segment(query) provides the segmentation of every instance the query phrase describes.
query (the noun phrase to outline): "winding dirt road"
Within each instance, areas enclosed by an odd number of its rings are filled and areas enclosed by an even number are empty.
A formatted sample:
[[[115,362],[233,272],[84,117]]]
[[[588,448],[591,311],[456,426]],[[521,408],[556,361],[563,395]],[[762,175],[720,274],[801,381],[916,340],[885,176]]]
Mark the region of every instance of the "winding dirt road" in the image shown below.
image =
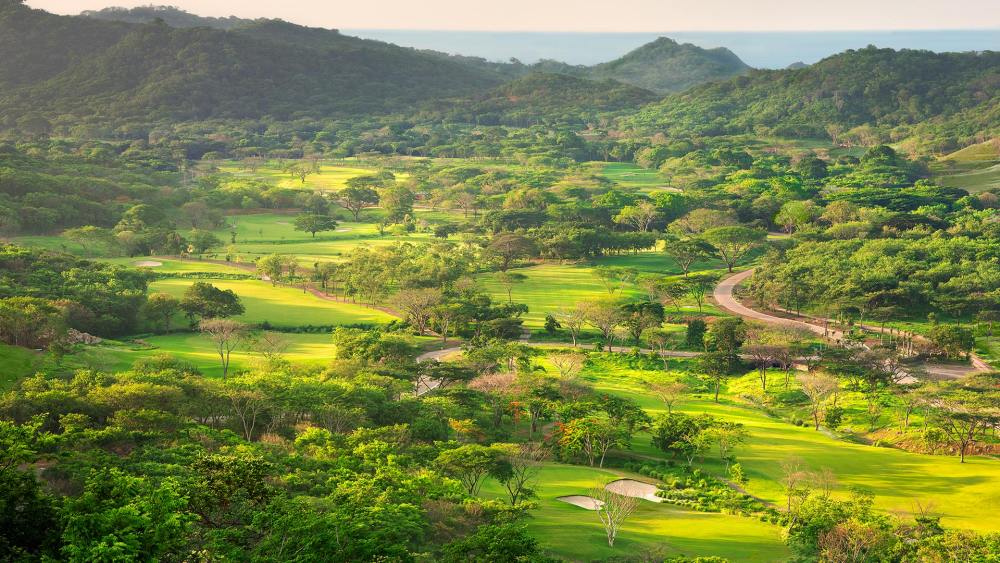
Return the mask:
[[[734,298],[734,290],[741,283],[753,275],[755,269],[749,269],[726,278],[714,289],[713,298],[719,307],[741,317],[771,324],[802,329],[836,340],[842,339],[844,333],[816,324],[823,319],[811,319],[815,322],[809,322],[772,315],[746,307]],[[973,373],[991,371],[992,367],[974,354],[971,358],[971,365],[931,362],[925,363],[922,367],[929,375],[942,379],[959,379]],[[860,324],[861,329],[877,332],[881,332],[883,328]],[[922,337],[916,334],[913,338],[917,340],[926,340]]]

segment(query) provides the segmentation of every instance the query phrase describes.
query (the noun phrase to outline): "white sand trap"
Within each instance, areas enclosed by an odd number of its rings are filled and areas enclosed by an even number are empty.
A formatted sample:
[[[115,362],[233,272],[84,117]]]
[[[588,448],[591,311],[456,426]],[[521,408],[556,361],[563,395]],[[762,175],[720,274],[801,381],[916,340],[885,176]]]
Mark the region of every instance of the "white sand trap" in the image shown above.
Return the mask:
[[[354,230],[351,228],[339,228],[334,231],[336,232],[349,232]]]
[[[656,496],[657,486],[650,484],[630,479],[620,479],[607,484],[605,488],[609,491],[626,496],[638,498],[659,503],[664,500],[660,497]]]
[[[594,511],[605,504],[601,501],[589,496],[579,495],[572,495],[570,496],[557,497],[556,500],[577,506],[584,509]]]
[[[281,225],[291,225],[291,223],[282,221],[277,221],[274,223]]]
[[[142,261],[134,263],[136,267],[159,267],[163,265],[161,262],[155,261]]]

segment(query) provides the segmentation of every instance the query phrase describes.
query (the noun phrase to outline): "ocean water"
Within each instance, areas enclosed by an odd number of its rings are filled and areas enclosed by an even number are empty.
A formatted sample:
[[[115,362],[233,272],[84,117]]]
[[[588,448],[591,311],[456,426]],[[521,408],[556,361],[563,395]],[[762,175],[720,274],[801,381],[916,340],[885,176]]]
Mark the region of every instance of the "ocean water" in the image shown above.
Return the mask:
[[[783,68],[798,61],[810,64],[841,51],[874,45],[879,47],[921,49],[943,52],[1000,51],[1000,30],[860,31],[796,32],[674,32],[652,33],[566,33],[343,29],[345,34],[386,41],[404,46],[486,58],[495,61],[505,61],[514,57],[528,64],[543,59],[553,59],[574,64],[594,64],[611,60],[661,36],[707,48],[727,47],[748,64],[757,68]]]

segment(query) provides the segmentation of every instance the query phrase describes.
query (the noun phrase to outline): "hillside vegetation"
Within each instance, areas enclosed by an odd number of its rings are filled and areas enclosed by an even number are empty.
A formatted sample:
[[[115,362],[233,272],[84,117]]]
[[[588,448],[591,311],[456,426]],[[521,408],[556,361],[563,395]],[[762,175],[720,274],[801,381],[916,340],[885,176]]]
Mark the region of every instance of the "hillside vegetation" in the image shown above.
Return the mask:
[[[669,135],[722,135],[752,133],[797,138],[831,137],[837,143],[871,144],[880,140],[902,140],[916,132],[935,139],[942,148],[967,144],[974,138],[997,133],[997,92],[1000,87],[1000,53],[934,53],[926,51],[869,48],[837,54],[803,69],[755,71],[748,75],[700,86],[642,109],[629,124],[637,129],[666,131]]]

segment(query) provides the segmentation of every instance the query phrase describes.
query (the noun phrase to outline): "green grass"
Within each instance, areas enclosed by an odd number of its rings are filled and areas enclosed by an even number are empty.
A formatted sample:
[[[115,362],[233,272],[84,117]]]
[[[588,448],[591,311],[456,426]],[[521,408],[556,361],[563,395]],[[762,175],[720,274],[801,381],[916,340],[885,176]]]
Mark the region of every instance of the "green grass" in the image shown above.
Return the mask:
[[[216,236],[226,243],[224,248],[213,249],[208,256],[222,256],[229,250],[242,262],[251,262],[258,257],[274,253],[298,257],[301,263],[309,265],[317,261],[335,261],[357,248],[363,246],[370,247],[387,246],[400,242],[425,243],[436,239],[429,233],[411,233],[404,236],[395,236],[388,233],[380,237],[375,224],[368,223],[341,222],[337,231],[318,233],[314,239],[310,234],[295,230],[293,226],[294,215],[270,214],[239,215],[227,218],[227,223],[235,224],[236,242],[230,245],[232,226],[226,226],[215,231]],[[441,212],[422,211],[417,213],[418,218],[441,215]]]
[[[102,262],[111,263],[129,267],[144,268],[157,273],[183,274],[194,273],[205,273],[246,274],[246,271],[233,266],[193,260],[182,260],[164,257],[133,257],[131,258],[103,258],[98,260]],[[147,266],[141,265],[148,262],[159,262],[160,266]]]
[[[10,389],[17,381],[33,374],[42,359],[41,355],[32,350],[0,343],[0,392]]]
[[[970,146],[945,156],[932,166],[935,181],[945,186],[961,188],[973,193],[981,192],[1000,187],[1000,148],[992,141]]]
[[[529,311],[525,317],[525,325],[531,328],[542,327],[546,315],[564,309],[572,309],[577,303],[610,298],[636,298],[643,294],[635,284],[629,284],[612,295],[595,273],[594,266],[587,264],[567,264],[546,263],[511,271],[527,276],[526,280],[512,286],[511,297],[514,302],[528,305]],[[596,262],[601,265],[635,268],[643,273],[658,273],[664,275],[679,275],[680,271],[669,257],[659,251],[602,258]],[[477,277],[483,287],[497,300],[504,301],[508,299],[506,288],[497,281],[498,273],[489,273]],[[703,311],[707,314],[719,314],[718,310],[706,302]],[[684,312],[698,312],[693,302],[683,306]]]
[[[233,174],[238,177],[265,181],[285,188],[324,191],[336,191],[346,187],[346,182],[352,178],[367,175],[375,174],[379,171],[371,168],[328,163],[320,164],[320,172],[308,175],[304,183],[298,178],[282,170],[280,165],[276,162],[269,162],[252,172],[244,169],[236,163],[219,163],[218,167],[220,171]],[[409,175],[403,174],[396,174],[397,180],[404,180]],[[285,164],[295,163],[295,161],[289,161]]]
[[[693,396],[681,405],[680,410],[694,414],[704,412],[744,424],[752,434],[751,442],[736,453],[749,477],[748,491],[776,504],[785,502],[781,484],[781,461],[793,456],[800,457],[811,470],[829,467],[839,479],[838,495],[846,495],[849,487],[860,487],[872,491],[876,497],[876,505],[886,510],[913,511],[916,501],[933,503],[945,526],[981,530],[1000,529],[1000,513],[995,509],[1000,503],[1000,461],[987,457],[969,457],[964,465],[955,456],[932,456],[847,442],[830,437],[809,427],[800,427],[769,417],[758,410],[737,404],[733,395],[725,395],[723,404],[715,404],[708,394]],[[653,414],[662,413],[662,404],[642,390],[639,382],[645,378],[662,377],[663,372],[655,371],[648,372],[618,367],[610,369],[602,363],[585,371],[585,376],[600,390],[633,398]],[[648,435],[638,435],[633,444],[634,453],[661,458],[665,455],[651,446]],[[722,464],[709,456],[704,465],[715,474],[722,474]]]
[[[163,354],[169,354],[192,363],[209,377],[221,377],[222,371],[219,357],[210,340],[200,333],[179,333],[149,337],[142,340],[151,347],[138,349],[125,345],[89,346],[72,358],[73,362],[112,372],[129,369],[137,360]],[[282,338],[289,344],[284,358],[297,364],[314,365],[326,363],[334,357],[334,348],[331,335],[327,333],[309,334],[281,334]],[[231,371],[251,368],[261,357],[250,350],[250,344],[243,344],[232,353],[230,367]]]
[[[789,550],[782,544],[779,528],[752,519],[714,513],[698,513],[667,505],[643,501],[640,507],[626,522],[620,531],[614,548],[608,548],[605,532],[595,513],[557,500],[561,496],[587,494],[588,490],[627,475],[619,471],[553,463],[547,463],[540,472],[536,485],[538,508],[531,511],[528,521],[529,532],[540,541],[543,549],[559,557],[575,561],[588,561],[626,555],[634,556],[643,550],[661,548],[667,556],[719,556],[735,561],[781,561],[789,556]],[[481,491],[484,495],[498,497],[504,494],[502,487],[493,480],[488,480]]]
[[[390,322],[394,317],[375,309],[353,304],[324,300],[295,288],[272,286],[268,283],[256,280],[211,280],[165,279],[150,283],[149,293],[163,292],[179,297],[194,281],[205,281],[223,290],[231,289],[239,296],[246,310],[245,314],[235,318],[248,323],[269,323],[273,326],[380,324]]]
[[[656,170],[647,169],[632,163],[615,163],[595,162],[590,164],[594,169],[595,173],[613,181],[624,188],[634,188],[646,192],[661,191],[669,187],[669,182]]]

